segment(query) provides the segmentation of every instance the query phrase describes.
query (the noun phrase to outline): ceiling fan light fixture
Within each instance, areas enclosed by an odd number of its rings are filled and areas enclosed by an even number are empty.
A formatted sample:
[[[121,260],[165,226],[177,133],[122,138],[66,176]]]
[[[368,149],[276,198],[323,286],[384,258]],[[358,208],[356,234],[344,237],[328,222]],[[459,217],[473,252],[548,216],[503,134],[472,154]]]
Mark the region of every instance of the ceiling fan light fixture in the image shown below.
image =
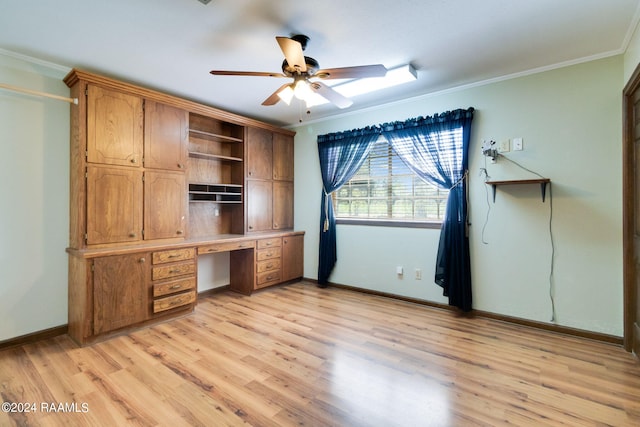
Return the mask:
[[[293,90],[294,96],[298,99],[303,101],[309,98],[312,93],[310,88],[306,80],[300,79],[295,83],[295,87]]]
[[[284,89],[277,93],[278,96],[285,104],[290,105],[292,99],[293,99],[294,95],[294,91],[291,86],[293,85],[293,84],[284,88]]]

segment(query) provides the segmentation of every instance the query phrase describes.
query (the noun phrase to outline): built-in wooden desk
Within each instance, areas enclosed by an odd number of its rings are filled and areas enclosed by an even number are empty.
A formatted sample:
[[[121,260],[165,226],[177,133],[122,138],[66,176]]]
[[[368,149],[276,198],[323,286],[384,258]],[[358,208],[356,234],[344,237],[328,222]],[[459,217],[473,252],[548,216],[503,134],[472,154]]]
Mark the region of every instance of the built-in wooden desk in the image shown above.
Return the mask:
[[[197,255],[225,252],[230,252],[230,290],[248,295],[259,289],[301,278],[303,273],[304,232],[286,231],[245,234],[230,234],[168,242],[151,241],[140,244],[124,246],[81,249],[67,249],[69,256],[69,335],[82,346],[131,328],[143,326],[190,313],[194,310],[197,300]]]

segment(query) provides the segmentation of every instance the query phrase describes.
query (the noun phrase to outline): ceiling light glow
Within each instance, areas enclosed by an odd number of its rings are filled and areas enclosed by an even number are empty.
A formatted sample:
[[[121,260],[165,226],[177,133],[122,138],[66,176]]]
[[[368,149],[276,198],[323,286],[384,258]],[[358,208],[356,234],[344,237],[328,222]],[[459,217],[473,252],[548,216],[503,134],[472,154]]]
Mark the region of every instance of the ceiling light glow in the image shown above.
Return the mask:
[[[351,97],[368,93],[417,80],[417,71],[409,64],[392,69],[388,70],[384,77],[380,77],[361,79],[356,79],[333,86],[336,91],[347,97]]]

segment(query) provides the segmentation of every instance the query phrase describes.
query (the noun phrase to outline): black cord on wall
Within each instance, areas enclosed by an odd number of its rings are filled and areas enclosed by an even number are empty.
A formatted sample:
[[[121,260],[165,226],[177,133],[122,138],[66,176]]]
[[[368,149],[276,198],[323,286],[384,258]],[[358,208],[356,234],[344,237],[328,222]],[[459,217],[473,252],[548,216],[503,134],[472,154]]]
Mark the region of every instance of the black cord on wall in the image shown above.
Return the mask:
[[[551,248],[550,270],[549,277],[549,295],[552,313],[550,322],[556,323],[555,292],[555,282],[554,278],[555,258],[555,245],[552,226],[553,214],[553,202],[552,185],[549,181],[549,203],[550,207],[549,214],[549,233]],[[541,178],[546,178],[534,171],[523,166],[517,162],[507,157],[502,154],[498,154],[498,158],[504,159],[520,168]],[[485,244],[489,244],[485,241],[484,232],[489,220],[490,206],[487,186],[485,184],[485,189],[487,193],[488,210],[485,222],[482,231],[482,242]],[[481,174],[485,173],[485,183],[490,178],[486,169],[486,155],[485,158],[485,167],[481,169]]]

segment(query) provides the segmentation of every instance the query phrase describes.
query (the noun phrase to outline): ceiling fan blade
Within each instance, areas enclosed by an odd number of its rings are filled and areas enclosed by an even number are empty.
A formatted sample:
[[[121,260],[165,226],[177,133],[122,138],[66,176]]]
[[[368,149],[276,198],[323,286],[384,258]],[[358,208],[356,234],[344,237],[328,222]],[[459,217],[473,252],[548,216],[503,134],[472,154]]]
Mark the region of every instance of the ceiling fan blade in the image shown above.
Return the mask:
[[[287,37],[283,37],[279,36],[276,39],[282,51],[289,66],[301,72],[306,72],[307,68],[305,59],[301,43],[297,41]]]
[[[323,97],[337,106],[342,109],[350,107],[354,102],[345,97],[328,86],[320,82],[308,82],[311,90]]]
[[[280,101],[280,97],[278,96],[280,92],[291,85],[292,84],[288,83],[283,85],[275,91],[275,92],[262,102],[262,105],[267,106],[269,106],[274,105]]]
[[[311,77],[317,77],[323,79],[342,79],[359,78],[380,77],[384,77],[388,71],[382,64],[376,64],[374,65],[359,66],[325,69],[319,70]]]
[[[275,77],[288,77],[283,74],[273,72],[262,72],[240,71],[234,71],[216,70],[212,70],[209,74],[216,75],[239,76],[252,76]]]

